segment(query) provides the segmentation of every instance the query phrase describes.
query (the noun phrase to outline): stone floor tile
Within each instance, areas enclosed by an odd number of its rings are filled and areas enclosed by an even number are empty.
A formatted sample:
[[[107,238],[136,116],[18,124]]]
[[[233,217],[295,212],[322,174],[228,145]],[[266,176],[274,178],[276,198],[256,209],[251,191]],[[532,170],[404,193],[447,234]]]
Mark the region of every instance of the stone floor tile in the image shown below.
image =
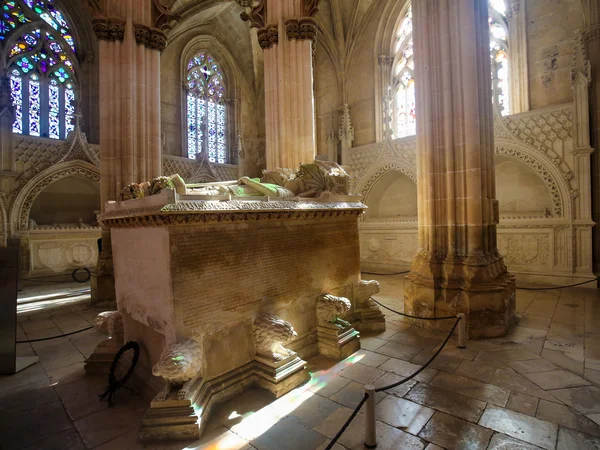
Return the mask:
[[[584,378],[589,381],[597,385],[600,385],[600,371],[596,370],[588,369],[586,368],[584,372]]]
[[[377,405],[376,412],[377,420],[381,421],[389,425],[415,435],[419,433],[435,412],[434,410],[416,403],[403,399],[392,396],[388,396]]]
[[[386,344],[378,348],[376,352],[387,356],[404,360],[409,360],[419,353],[422,349],[402,344],[395,342],[387,342]]]
[[[570,354],[555,350],[550,350],[545,348],[541,354],[542,358],[550,361],[557,365],[570,371],[582,377],[584,373],[584,360],[583,355]]]
[[[9,390],[0,393],[0,421],[8,417],[23,413],[27,411],[59,400],[59,398],[47,379]]]
[[[364,423],[365,419],[363,414],[359,413],[354,419],[339,439],[338,443],[342,445],[347,449],[364,449]],[[321,424],[312,429],[332,440],[353,412],[353,409],[342,407],[337,410],[333,413]],[[377,422],[376,426],[377,436],[381,436],[383,427],[381,422]]]
[[[472,342],[474,346],[485,352],[493,352],[515,350],[522,350],[524,347],[520,344],[512,342],[509,338],[503,337],[504,338],[489,339],[476,341]]]
[[[589,369],[597,371],[600,371],[600,360],[591,358],[586,358],[585,361],[585,369]]]
[[[591,414],[587,415],[587,419],[588,418],[596,423],[600,425],[600,413],[595,413],[597,414]]]
[[[425,449],[426,450],[444,450],[443,448],[438,446],[438,445],[431,443],[430,444],[429,443]]]
[[[361,348],[366,350],[373,351],[374,351],[387,343],[387,341],[386,340],[374,337],[362,337],[361,335]]]
[[[545,390],[558,389],[581,386],[590,385],[591,383],[567,370],[561,369],[562,370],[557,370],[546,372],[524,374],[524,376]]]
[[[540,356],[543,350],[545,342],[545,338],[535,338],[521,344],[525,347],[525,348],[538,356]]]
[[[516,326],[511,329],[507,335],[513,342],[518,343],[523,345],[535,339],[546,338],[547,334],[547,330],[542,330],[534,328],[529,328],[522,326]]]
[[[440,372],[430,383],[431,385],[453,392],[485,402],[499,406],[506,406],[510,395],[510,390],[457,375]]]
[[[58,327],[54,326],[55,327],[42,330],[38,330],[26,332],[27,339],[31,341],[39,339],[45,339],[51,337],[59,336],[63,334]]]
[[[600,437],[600,426],[593,421],[583,415],[580,414],[567,406],[541,400],[537,412],[536,417],[540,419],[544,420],[582,432],[588,434]]]
[[[419,437],[447,449],[462,450],[481,450],[486,449],[492,435],[492,431],[482,427],[440,412],[436,412],[432,419],[428,422],[424,429],[419,433]]]
[[[457,357],[446,355],[440,353],[431,363],[428,367],[438,370],[444,371],[449,373],[453,373],[458,367],[463,360],[463,359]],[[425,365],[436,353],[425,350],[423,351],[410,360],[416,364]]]
[[[528,314],[524,314],[518,322],[518,325],[524,327],[528,328],[544,330],[548,330],[550,326],[552,319],[550,318]]]
[[[549,361],[544,359],[533,359],[535,360],[516,361],[508,362],[507,365],[516,371],[522,374],[526,374],[540,372],[545,372],[555,370],[559,368],[556,365]]]
[[[548,318],[552,318],[558,303],[558,298],[535,298],[529,305],[525,311],[524,310],[524,315],[534,315]]]
[[[594,386],[587,386],[583,387],[579,387],[556,390],[552,391],[552,395],[577,411],[584,415],[600,413],[600,389]]]
[[[10,375],[0,375],[0,400],[2,399],[2,395],[6,392],[11,393],[17,388],[33,383],[44,381],[48,382],[48,378],[41,364],[37,363],[16,374]],[[0,410],[2,407],[0,403]]]
[[[582,357],[584,356],[584,343],[576,344],[572,342],[568,342],[554,338],[546,338],[544,345],[544,350],[553,350],[571,354],[576,355]]]
[[[260,450],[281,450],[283,442],[285,444],[285,448],[291,450],[313,450],[326,440],[325,436],[309,428],[294,417],[289,416],[282,419],[255,439],[250,442],[254,447]]]
[[[77,381],[85,376],[84,362],[80,362],[75,364],[61,368],[48,371],[47,374],[50,381],[53,385],[61,385],[69,383],[73,381]]]
[[[497,368],[494,366],[490,366],[483,364],[465,360],[461,362],[461,363],[454,373],[458,375],[466,377],[487,383],[491,380]]]
[[[509,370],[498,368],[489,383],[503,388],[551,401],[557,401],[554,396],[540,388],[522,375]]]
[[[392,358],[379,367],[380,369],[406,377],[410,376],[422,367],[422,366],[398,359]],[[414,380],[422,382],[429,382],[439,371],[430,368],[426,368],[415,377]]]
[[[400,376],[390,372],[386,372],[383,376],[378,379],[373,385],[377,388],[385,387],[398,382],[405,379],[407,377]],[[406,382],[396,387],[386,390],[384,393],[394,395],[398,397],[402,397],[413,387],[418,383],[414,379]]]
[[[512,392],[510,396],[509,400],[506,406],[507,408],[520,413],[535,417],[538,406],[540,399],[536,397],[531,396],[518,392]]]
[[[396,329],[386,329],[385,331],[373,332],[369,332],[364,336],[371,338],[369,337],[377,338],[381,340],[386,340],[386,341],[391,337],[398,332],[396,328],[397,327],[393,327]],[[361,342],[362,340],[362,332],[361,334]],[[387,327],[387,322],[386,325]]]
[[[59,395],[70,418],[74,421],[90,415],[101,410],[107,409],[107,404],[99,401],[98,395],[102,393],[105,389],[107,384],[105,378],[84,378],[68,384],[56,386],[55,391]]]
[[[405,450],[423,450],[426,444],[418,438],[399,429],[380,422],[378,428],[377,428],[379,432],[377,436],[377,450],[396,450],[400,449]],[[361,445],[360,450],[363,450],[365,447]]]
[[[354,408],[362,399],[364,395],[364,385],[356,382],[352,382],[346,386],[339,391],[334,395],[330,397],[331,400],[345,406],[349,408]],[[376,402],[380,402],[386,397],[386,393],[380,392],[382,393],[376,393]]]
[[[4,417],[0,421],[0,436],[2,436],[2,450],[8,450],[19,449],[23,447],[45,439],[69,429],[73,426],[65,413],[60,401],[59,400],[29,409],[24,412],[8,415]]]
[[[484,402],[436,387],[420,383],[409,392],[404,398],[414,402],[452,415],[473,422],[477,422],[481,416],[486,406]]]
[[[86,450],[86,448],[79,436],[75,428],[70,428],[51,437],[43,440],[43,441],[34,443],[22,449],[23,450],[40,450],[41,447],[44,450]]]
[[[23,331],[27,334],[34,332],[46,330],[56,328],[56,324],[52,320],[48,318],[49,319],[34,320],[28,321],[21,324]]]
[[[324,397],[330,397],[336,393],[351,382],[350,380],[342,377],[337,374],[326,374],[316,373],[311,375],[311,379],[308,384],[308,390]]]
[[[339,375],[362,384],[371,384],[384,374],[385,372],[382,370],[359,363],[356,363],[344,369]]]
[[[83,363],[85,359],[81,352],[79,350],[75,350],[75,351],[66,355],[61,356],[52,358],[44,359],[40,358],[40,362],[44,368],[47,372],[52,370],[59,369],[79,363]]]
[[[515,438],[549,450],[554,450],[558,431],[558,426],[552,423],[502,408],[490,405],[486,409],[479,421],[479,425],[492,429],[498,432],[503,433]]]
[[[310,428],[312,428],[319,424],[328,417],[341,406],[337,403],[319,395],[314,395],[295,405],[290,411],[286,412]],[[284,402],[290,405],[290,399],[283,397]],[[269,406],[274,408],[274,403]]]
[[[483,352],[474,359],[474,362],[490,365],[494,365],[501,368],[505,366],[507,362],[523,360],[537,359],[540,357],[529,350],[522,348],[511,350],[505,350],[490,352]]]
[[[488,450],[538,450],[541,448],[519,440],[513,438],[504,434],[500,433],[495,433],[492,438],[488,447]]]
[[[373,367],[377,367],[379,366],[389,359],[389,357],[367,350],[362,349],[352,355],[352,358],[361,364]]]
[[[556,450],[600,450],[600,439],[566,428],[560,427],[558,436],[558,440]]]
[[[326,441],[321,444],[316,450],[325,450],[330,443],[331,441],[330,439],[326,439]],[[342,444],[337,443],[330,449],[333,450],[346,450],[346,448],[341,445]]]
[[[426,350],[430,350],[439,345],[442,340],[434,338],[420,336],[407,331],[399,332],[393,335],[389,340],[391,342],[397,342],[404,345],[417,348]]]
[[[73,423],[87,448],[93,448],[103,444],[125,434],[130,431],[139,428],[139,417],[127,408],[114,408],[108,409],[104,403],[104,409],[75,421]]]

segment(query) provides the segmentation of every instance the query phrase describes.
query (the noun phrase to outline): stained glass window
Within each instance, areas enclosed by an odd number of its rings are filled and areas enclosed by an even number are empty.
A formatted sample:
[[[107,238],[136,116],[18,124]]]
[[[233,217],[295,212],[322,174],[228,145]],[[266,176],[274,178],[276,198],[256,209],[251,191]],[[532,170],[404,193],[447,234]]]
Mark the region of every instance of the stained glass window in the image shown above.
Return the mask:
[[[12,99],[15,110],[15,121],[12,128],[15,133],[59,139],[65,139],[70,131],[74,129],[74,118],[77,94],[76,81],[77,60],[75,56],[75,42],[69,25],[63,14],[57,8],[53,0],[0,0],[2,11],[0,18],[0,40],[6,48],[7,58],[5,65],[9,67],[12,92]]]
[[[393,136],[399,138],[416,134],[416,117],[412,25],[412,12],[410,7],[397,32],[394,49],[395,53],[392,76],[394,99],[392,107],[393,115]],[[489,0],[490,50],[492,72],[493,100],[502,115],[510,114],[509,94],[508,49],[508,25],[506,17],[506,5],[505,0]]]
[[[489,0],[489,7],[490,45],[490,53],[492,72],[492,78],[493,100],[502,115],[506,115],[510,114],[509,92],[508,51],[508,25],[506,17],[506,5],[505,0]]]
[[[226,147],[226,131],[227,123],[225,99],[225,90],[222,72],[218,65],[210,55],[205,52],[200,52],[190,59],[187,66],[186,88],[187,92],[187,136],[188,158],[195,158],[198,154],[205,152],[211,162],[225,163],[227,154]]]
[[[393,64],[394,86],[394,103],[392,108],[393,114],[393,123],[394,137],[399,138],[416,134],[415,84],[414,79],[413,45],[412,30],[412,11],[410,7],[402,23],[396,36],[395,50],[396,54]]]

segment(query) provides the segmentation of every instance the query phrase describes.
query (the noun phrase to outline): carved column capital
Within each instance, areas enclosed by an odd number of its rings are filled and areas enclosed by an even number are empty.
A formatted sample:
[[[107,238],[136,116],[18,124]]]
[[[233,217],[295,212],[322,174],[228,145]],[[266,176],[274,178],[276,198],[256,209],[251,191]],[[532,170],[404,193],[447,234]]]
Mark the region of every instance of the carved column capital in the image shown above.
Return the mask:
[[[269,25],[259,29],[257,33],[259,43],[260,47],[264,50],[272,47],[273,45],[278,43],[278,30],[277,25]]]
[[[507,2],[506,17],[508,21],[509,19],[509,21],[513,18],[518,16],[521,11],[521,0],[510,0]]]
[[[310,17],[304,17],[299,19],[288,19],[285,23],[288,40],[296,39],[297,40],[310,40],[314,42],[316,41],[317,31],[318,26],[316,20]]]
[[[154,50],[161,52],[166,48],[167,39],[165,33],[161,30],[156,28],[152,28],[141,24],[134,24],[134,32],[137,45],[142,45],[149,49]]]
[[[583,34],[585,42],[587,43],[600,39],[600,22],[599,24],[595,24],[589,27],[585,30]]]
[[[391,67],[393,63],[393,59],[395,59],[391,56],[385,55],[379,55],[378,60],[380,66],[383,67]]]
[[[100,40],[113,41],[123,41],[125,29],[125,20],[115,17],[97,17],[92,20],[93,28],[97,38]]]

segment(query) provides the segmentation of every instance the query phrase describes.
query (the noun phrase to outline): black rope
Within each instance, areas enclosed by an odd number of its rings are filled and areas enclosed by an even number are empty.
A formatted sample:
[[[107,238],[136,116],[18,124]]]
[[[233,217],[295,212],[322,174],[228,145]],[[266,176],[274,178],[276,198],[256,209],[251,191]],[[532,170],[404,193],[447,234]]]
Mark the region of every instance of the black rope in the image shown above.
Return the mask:
[[[338,432],[325,449],[326,450],[331,450],[332,448],[356,416],[368,398],[369,396],[366,392],[363,398],[345,423]]]
[[[590,280],[570,285],[540,288],[524,287],[517,287],[517,289],[534,291],[537,290],[551,290],[567,288],[574,287],[589,283],[598,281],[599,277],[594,279]]]
[[[394,275],[403,275],[411,272],[410,271],[411,270],[406,271],[393,273],[383,273],[369,272],[361,271],[361,273],[369,275],[381,276]]]
[[[386,390],[391,389],[403,384],[416,376],[428,367],[431,363],[440,353],[448,342],[450,338],[454,332],[457,326],[461,319],[462,318],[458,318],[450,332],[441,346],[432,357],[428,362],[410,376],[400,381],[387,386],[375,389],[375,392],[381,392]]]
[[[406,314],[392,309],[384,305],[376,300],[372,297],[371,298],[372,300],[380,306],[390,311],[395,313],[409,318],[427,320],[442,320],[455,319],[456,317],[457,316],[438,317],[434,317],[432,318],[415,316]]]
[[[108,396],[108,406],[112,407],[114,398],[117,390],[124,386],[125,384],[133,374],[139,358],[140,348],[138,343],[134,341],[130,341],[120,348],[115,356],[111,365],[108,379],[109,385],[103,393],[99,395],[100,400],[102,400]],[[130,367],[125,375],[121,379],[117,380],[115,376],[115,373],[119,360],[127,350],[134,350],[134,355]]]
[[[93,328],[93,326],[89,326],[89,327],[76,331],[60,335],[44,338],[32,340],[18,341],[16,341],[17,344],[22,343],[28,343],[44,341],[68,336],[82,332]]]

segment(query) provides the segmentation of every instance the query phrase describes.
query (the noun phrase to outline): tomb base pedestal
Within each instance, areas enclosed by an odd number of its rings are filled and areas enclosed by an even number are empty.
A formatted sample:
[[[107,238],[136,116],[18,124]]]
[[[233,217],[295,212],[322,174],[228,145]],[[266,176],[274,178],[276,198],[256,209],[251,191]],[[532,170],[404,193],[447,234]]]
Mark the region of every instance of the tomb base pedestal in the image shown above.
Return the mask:
[[[256,383],[261,387],[271,392],[275,398],[279,398],[298,386],[309,380],[310,376],[306,368],[306,362],[293,353],[291,356],[281,361],[272,361],[257,354],[254,363],[255,363]]]
[[[109,338],[101,342],[100,342],[89,358],[86,359],[84,367],[86,376],[104,376],[108,375],[112,363],[122,344],[110,338]]]
[[[380,331],[386,331],[385,317],[376,303],[372,299],[367,299],[357,306],[355,311],[353,324],[356,329],[361,332]]]
[[[360,333],[352,327],[341,328],[333,324],[327,323],[317,325],[319,354],[340,361],[346,358],[360,349]]]

